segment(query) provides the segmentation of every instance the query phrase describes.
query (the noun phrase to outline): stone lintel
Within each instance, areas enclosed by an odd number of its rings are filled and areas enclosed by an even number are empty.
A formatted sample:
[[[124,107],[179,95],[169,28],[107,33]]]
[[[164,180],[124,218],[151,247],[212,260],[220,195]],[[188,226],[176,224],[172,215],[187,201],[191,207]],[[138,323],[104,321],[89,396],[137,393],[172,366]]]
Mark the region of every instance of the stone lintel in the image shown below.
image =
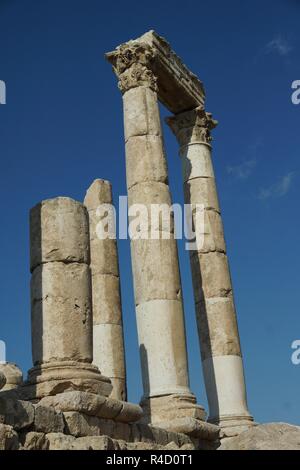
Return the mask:
[[[115,56],[121,48],[142,45],[148,45],[152,53],[151,59],[147,65],[152,71],[157,79],[158,95],[159,100],[173,113],[176,114],[199,107],[204,107],[205,95],[203,84],[184,64],[181,60],[171,48],[167,41],[162,37],[158,35],[155,31],[151,30],[135,40],[131,40],[120,46],[114,51],[106,54],[106,58],[113,63]]]

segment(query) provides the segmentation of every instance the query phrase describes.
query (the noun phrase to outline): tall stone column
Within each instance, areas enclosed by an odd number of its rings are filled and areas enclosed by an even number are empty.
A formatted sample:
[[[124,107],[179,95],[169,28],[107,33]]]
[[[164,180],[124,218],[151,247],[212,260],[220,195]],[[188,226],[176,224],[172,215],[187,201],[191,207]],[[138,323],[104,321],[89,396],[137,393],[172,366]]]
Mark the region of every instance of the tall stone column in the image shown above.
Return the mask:
[[[147,419],[154,423],[181,417],[191,416],[201,419],[205,418],[203,408],[195,404],[195,396],[190,392],[189,384],[185,329],[177,248],[171,221],[171,227],[161,221],[157,227],[159,239],[151,239],[150,232],[153,227],[151,220],[148,228],[140,227],[142,237],[131,240],[131,249],[137,322],[144,393],[142,403]],[[171,198],[168,183],[168,176],[158,104],[156,78],[149,66],[153,58],[152,48],[146,44],[137,44],[128,42],[107,55],[119,80],[119,87],[123,95],[124,122],[126,153],[126,167],[129,213],[135,204],[144,204],[149,211],[152,204],[164,204],[170,208]]]
[[[107,181],[96,179],[88,190],[84,202],[89,214],[91,261],[93,309],[93,362],[105,376],[109,377],[113,386],[111,397],[121,400],[126,400],[126,382],[125,359],[120,288],[119,269],[115,225],[110,223],[109,238],[98,238],[97,224],[101,223],[101,217],[105,217],[105,211],[113,205],[111,184]],[[97,213],[98,208],[103,210]]]
[[[203,243],[190,253],[190,257],[198,327],[201,349],[203,368],[210,413],[209,421],[225,426],[241,426],[251,424],[252,418],[248,411],[242,357],[236,315],[220,210],[211,156],[211,143],[210,131],[216,126],[217,122],[213,120],[211,114],[207,113],[201,107],[193,110],[176,115],[166,120],[177,138],[180,145],[180,154],[182,162],[185,202],[192,205],[194,226],[196,222],[196,204],[203,205],[204,217]]]
[[[30,398],[38,398],[71,390],[88,391],[108,396],[112,389],[110,380],[102,376],[96,366],[92,365],[93,355],[92,322],[89,234],[88,214],[86,208],[80,203],[69,198],[60,197],[43,201],[32,209],[30,215],[31,258],[31,307],[33,368],[29,371],[28,380],[24,388]]]

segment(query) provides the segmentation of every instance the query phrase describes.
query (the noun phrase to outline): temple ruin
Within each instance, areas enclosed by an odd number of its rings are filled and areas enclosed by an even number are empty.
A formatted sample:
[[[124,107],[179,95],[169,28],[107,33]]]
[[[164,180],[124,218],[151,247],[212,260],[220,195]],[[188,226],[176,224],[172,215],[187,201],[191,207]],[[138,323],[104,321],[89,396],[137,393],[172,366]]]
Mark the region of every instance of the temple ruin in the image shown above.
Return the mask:
[[[144,392],[139,405],[127,402],[125,355],[118,253],[115,237],[102,239],[97,236],[98,206],[112,203],[112,190],[109,181],[96,179],[87,191],[84,203],[65,197],[59,197],[40,202],[30,212],[31,313],[33,366],[24,382],[19,368],[9,363],[0,366],[0,415],[1,421],[0,448],[7,449],[217,449],[221,442],[255,426],[247,404],[243,365],[234,300],[212,160],[212,131],[217,123],[205,107],[205,94],[202,82],[187,68],[162,37],[151,31],[137,39],[128,41],[105,55],[113,68],[123,100],[127,187],[129,208],[135,204],[163,204],[169,208],[172,203],[159,107],[159,101],[172,113],[167,121],[178,142],[179,153],[178,166],[181,161],[185,204],[202,205],[205,228],[203,245],[189,253],[194,292],[194,299],[206,392],[210,410],[205,410],[190,388],[182,291],[174,224],[159,223],[160,238],[142,237],[130,239],[137,327]],[[145,230],[151,230],[151,223]]]

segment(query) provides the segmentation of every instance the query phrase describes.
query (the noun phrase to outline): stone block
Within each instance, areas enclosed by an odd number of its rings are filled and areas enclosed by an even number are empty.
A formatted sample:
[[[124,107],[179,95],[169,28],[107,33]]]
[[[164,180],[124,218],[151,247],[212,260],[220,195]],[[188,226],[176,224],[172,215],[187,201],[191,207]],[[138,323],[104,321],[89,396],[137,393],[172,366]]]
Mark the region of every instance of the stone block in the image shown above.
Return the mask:
[[[151,135],[162,136],[161,124],[157,98],[157,94],[152,90],[150,88],[141,86],[128,90],[123,96],[124,120],[125,141],[127,142],[130,137],[136,136]]]
[[[168,173],[163,139],[161,136],[151,135],[132,136],[126,143],[126,172],[127,188],[130,189],[135,185],[139,183],[150,182],[159,182],[167,184],[168,182]]]
[[[88,216],[86,208],[80,203],[70,198],[62,197],[43,201],[34,207],[30,212],[31,266],[31,271],[40,264],[55,261],[69,262],[89,263],[89,237]]]
[[[74,444],[75,445],[76,440],[74,436],[62,434],[63,433],[50,433],[46,435],[46,441],[47,449],[50,450],[72,450]]]
[[[103,324],[110,324],[121,325],[122,318],[121,315],[120,284],[119,278],[113,275],[95,274],[92,276],[93,294],[93,321],[94,325]]]
[[[68,358],[68,360],[80,361],[92,360],[92,309],[90,295],[90,273],[89,268],[86,264],[76,263],[69,264],[53,262],[37,267],[33,273],[31,283],[32,320],[32,334],[35,339],[33,343],[33,358],[34,364],[38,364],[41,358],[46,362]]]
[[[161,239],[157,240],[131,240],[132,264],[133,270],[135,301],[136,305],[152,300],[162,299],[175,300],[181,300],[181,287],[178,262],[176,240],[172,238],[168,240]]]
[[[34,423],[35,411],[34,406],[28,402],[15,399],[11,399],[5,398],[0,396],[0,416],[3,416],[4,425],[5,424],[12,426],[15,430],[19,430],[30,427]]]
[[[96,231],[96,226],[100,219],[95,219],[91,224],[91,239],[90,243],[91,257],[91,264],[90,264],[92,275],[101,274],[113,275],[117,277],[119,276],[119,272],[117,252],[116,241],[117,240],[108,238],[102,240],[98,238]]]
[[[37,405],[35,409],[34,427],[36,431],[44,433],[49,433],[53,432],[57,433],[62,432],[63,434],[64,428],[64,421],[62,413],[58,412],[58,414],[53,408]]]
[[[241,355],[238,330],[234,304],[232,297],[217,297],[196,303],[196,312],[198,328],[201,333],[201,349],[202,361],[212,356],[235,355]]]
[[[211,150],[208,145],[202,144],[195,144],[187,147],[183,147],[180,152],[181,157],[182,161],[182,167],[183,179],[184,183],[189,180],[200,177],[205,178],[214,178],[214,172],[211,157]]]
[[[205,253],[197,252],[191,252],[191,266],[193,283],[196,303],[197,303],[205,299],[216,297],[226,297],[232,295],[232,288],[228,260],[226,254],[214,251],[216,252]]]
[[[202,204],[205,209],[213,209],[218,212],[220,212],[220,210],[215,180],[216,179],[209,177],[199,177],[187,181],[184,185],[184,195],[185,203],[194,205],[197,204]]]
[[[83,413],[73,412],[64,412],[65,426],[66,433],[71,435],[75,437],[94,436],[101,435],[100,421],[97,417],[85,415]]]
[[[220,214],[213,210],[205,210],[198,209],[197,211],[193,211],[192,218],[192,223],[193,231],[197,236],[197,246],[195,251],[199,252],[204,253],[215,251],[226,253],[226,247],[224,237],[222,220]]]
[[[153,231],[157,232],[156,238],[159,236],[164,237],[164,235],[158,233],[161,232],[174,233],[174,216],[171,210],[172,203],[169,188],[165,183],[157,182],[145,182],[133,186],[128,192],[129,220],[129,228],[134,229],[134,232],[151,232],[148,237],[155,238],[152,234]],[[133,234],[131,236],[133,239]]]

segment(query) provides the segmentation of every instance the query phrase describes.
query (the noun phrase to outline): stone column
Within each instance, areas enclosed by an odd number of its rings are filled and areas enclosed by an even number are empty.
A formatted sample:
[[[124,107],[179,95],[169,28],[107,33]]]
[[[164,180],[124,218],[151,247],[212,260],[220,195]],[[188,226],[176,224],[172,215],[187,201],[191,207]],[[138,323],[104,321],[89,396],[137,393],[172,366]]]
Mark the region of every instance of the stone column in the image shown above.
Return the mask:
[[[31,308],[33,369],[29,370],[28,381],[24,388],[32,399],[72,390],[88,391],[108,396],[112,389],[109,379],[102,376],[97,367],[91,364],[93,359],[91,287],[88,214],[86,208],[80,203],[69,198],[60,197],[43,201],[32,209],[30,214],[31,260]]]
[[[180,145],[180,154],[182,162],[185,202],[192,205],[193,213],[193,223],[195,224],[196,204],[203,205],[204,217],[203,243],[190,253],[190,258],[197,318],[205,381],[210,413],[209,420],[222,426],[239,426],[251,424],[252,418],[248,411],[243,366],[234,300],[224,238],[222,222],[211,156],[211,143],[210,131],[216,126],[217,122],[213,120],[211,114],[207,113],[200,107],[191,111],[182,113],[167,119],[169,125],[176,136]]]
[[[180,277],[176,242],[171,220],[171,227],[160,222],[158,226],[158,239],[151,239],[149,231],[153,228],[151,222],[147,228],[140,227],[141,238],[131,239],[131,249],[136,310],[144,393],[142,404],[146,415],[152,423],[170,420],[175,417],[192,416],[204,419],[204,410],[195,404],[195,398],[189,387],[187,353]],[[149,66],[153,57],[152,49],[146,44],[137,44],[128,42],[107,55],[119,80],[119,87],[123,95],[124,120],[126,153],[126,167],[129,213],[135,204],[144,204],[149,210],[152,204],[164,204],[170,209],[171,199],[168,183],[168,176],[159,111],[157,95],[156,78]]]
[[[113,386],[111,397],[121,400],[126,400],[126,379],[122,316],[118,257],[115,224],[110,224],[109,237],[100,239],[97,233],[97,225],[105,215],[106,207],[113,207],[111,184],[107,181],[96,179],[88,190],[84,202],[89,214],[91,261],[93,309],[93,361],[105,376],[109,377]],[[97,213],[98,208],[103,210]]]

